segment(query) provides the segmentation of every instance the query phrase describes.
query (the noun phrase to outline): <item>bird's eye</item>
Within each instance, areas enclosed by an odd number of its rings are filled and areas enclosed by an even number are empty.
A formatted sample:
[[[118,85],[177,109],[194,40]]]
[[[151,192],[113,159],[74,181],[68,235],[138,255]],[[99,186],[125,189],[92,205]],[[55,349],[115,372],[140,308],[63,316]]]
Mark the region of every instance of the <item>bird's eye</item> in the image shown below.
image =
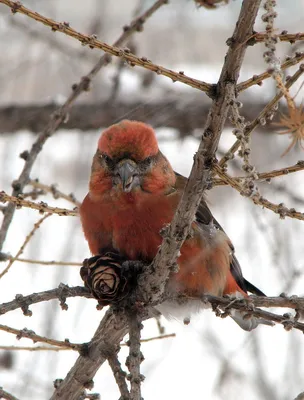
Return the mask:
[[[104,160],[107,164],[111,162],[112,161],[110,157],[109,156],[105,154],[101,154],[100,157],[100,159]]]
[[[150,157],[148,157],[144,160],[146,164],[149,164],[147,165],[151,164],[152,160],[152,159],[151,155]]]

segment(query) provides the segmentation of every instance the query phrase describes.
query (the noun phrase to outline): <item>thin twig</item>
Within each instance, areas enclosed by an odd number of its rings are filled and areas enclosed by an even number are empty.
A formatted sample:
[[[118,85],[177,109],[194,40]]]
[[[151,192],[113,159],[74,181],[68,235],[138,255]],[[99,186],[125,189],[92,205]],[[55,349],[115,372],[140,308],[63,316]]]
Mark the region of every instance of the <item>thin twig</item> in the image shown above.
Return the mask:
[[[40,182],[37,180],[31,180],[27,183],[35,188],[43,190],[44,192],[48,192],[52,194],[55,200],[56,199],[61,198],[66,200],[78,207],[81,204],[75,197],[72,193],[68,195],[58,190],[55,184],[49,185],[44,184]]]
[[[25,328],[21,330],[17,329],[4,325],[0,324],[0,330],[3,331],[10,333],[15,334],[17,339],[19,340],[23,338],[31,339],[34,343],[39,342],[46,343],[53,346],[62,347],[66,348],[67,347],[71,348],[73,350],[77,351],[81,351],[84,345],[80,344],[72,343],[67,339],[64,341],[60,341],[42,336],[38,335],[33,331],[26,328]]]
[[[282,33],[277,35],[280,41],[285,42],[289,42],[292,44],[296,42],[296,41],[300,41],[304,40],[304,34],[303,32],[299,32],[294,34],[289,34],[286,32],[282,32]],[[254,41],[259,42],[263,42],[265,41],[267,37],[267,33],[255,33],[253,37]]]
[[[149,338],[143,339],[140,340],[141,343],[145,343],[153,341],[158,340],[169,338],[175,337],[177,335],[174,333],[170,333],[172,334],[161,334],[161,335]]]
[[[270,77],[271,77],[271,73],[270,73],[266,71],[258,75],[255,75],[251,78],[237,85],[237,92],[239,93],[244,91],[250,87],[257,84],[257,85],[261,85],[262,81]],[[300,62],[304,59],[304,53],[295,53],[297,54],[293,57],[289,58],[281,65],[281,69],[284,70],[299,63]]]
[[[19,177],[13,184],[13,189],[12,196],[16,197],[23,192],[24,187],[28,182],[31,171],[34,164],[47,139],[51,136],[68,117],[68,113],[71,107],[80,94],[88,90],[91,82],[103,66],[108,65],[112,59],[106,54],[99,58],[98,62],[86,76],[82,77],[78,84],[74,84],[71,93],[65,103],[52,114],[47,125],[33,144],[29,152],[23,152],[25,163],[22,171]],[[140,16],[132,21],[130,25],[125,27],[123,32],[119,38],[115,41],[114,46],[120,46],[136,31],[140,30],[147,19],[160,7],[168,1],[166,0],[158,0],[145,12]],[[4,210],[4,216],[0,232],[0,251],[2,250],[16,207],[12,202]],[[18,8],[20,3],[4,0],[0,0],[0,2],[9,6],[13,11]],[[58,24],[60,28],[69,26],[67,22],[66,24]],[[39,16],[39,13],[32,13],[31,16]],[[26,9],[20,5],[21,8]]]
[[[48,204],[44,202],[37,203],[32,201],[26,200],[21,195],[15,196],[11,196],[7,194],[2,190],[0,193],[0,202],[4,203],[8,202],[15,206],[19,209],[23,207],[30,208],[37,210],[41,213],[45,213],[46,212],[50,214],[56,214],[60,216],[77,216],[79,212],[75,209],[71,210],[63,208],[48,206]]]
[[[22,245],[18,251],[15,257],[12,257],[9,262],[7,266],[0,274],[0,279],[9,271],[12,266],[14,262],[23,252],[25,248],[35,233],[46,219],[52,215],[49,213],[47,214],[41,218],[35,223],[33,228],[26,237]]]
[[[69,24],[60,23],[46,17],[23,6],[21,3],[17,4],[16,2],[9,0],[0,0],[0,2],[11,8],[12,12],[16,13],[17,12],[25,15],[45,25],[50,27],[53,31],[57,31],[74,38],[82,43],[82,45],[99,49],[110,55],[122,58],[125,62],[131,66],[139,66],[154,72],[159,75],[165,76],[175,81],[181,82],[189,86],[205,92],[207,95],[211,95],[212,85],[185,75],[183,71],[179,72],[179,73],[153,63],[145,57],[138,57],[133,54],[127,49],[119,49],[117,43],[113,46],[98,40],[95,35],[88,36],[77,31],[70,27]],[[167,2],[167,0],[158,0],[159,6]]]
[[[277,323],[282,324],[286,330],[297,329],[304,333],[304,323],[298,322],[297,315],[293,316],[289,314],[280,315],[276,314],[266,311],[260,309],[253,306],[253,303],[250,303],[250,299],[244,302],[237,300],[232,302],[231,299],[218,298],[214,296],[204,296],[203,301],[211,303],[217,316],[221,317],[225,317],[229,314],[229,310],[234,309],[246,311],[248,317],[254,316],[258,318],[263,318],[270,321]],[[219,312],[218,306],[223,312]]]
[[[62,266],[82,266],[82,263],[76,262],[69,262],[59,261],[51,260],[53,261],[38,260],[23,258],[19,258],[21,257],[16,258],[8,254],[5,254],[5,260],[13,260],[16,262],[20,262],[37,265],[47,265],[51,266],[55,265]],[[4,253],[1,253],[1,257],[2,257]]]
[[[269,181],[273,178],[288,175],[288,174],[304,170],[304,161],[300,160],[296,164],[292,166],[288,166],[280,169],[269,171],[270,172],[257,173],[257,180],[261,181],[265,181],[265,180]],[[213,181],[213,186],[227,185],[227,182],[221,179],[216,179],[216,177]],[[245,179],[247,177],[243,176],[239,176],[241,177],[236,177],[232,178],[239,182]]]
[[[267,104],[259,114],[251,123],[246,126],[245,131],[246,135],[251,134],[260,123],[262,124],[266,123],[266,117],[269,112],[275,107],[278,102],[285,94],[281,91],[276,94],[272,100]],[[234,157],[234,154],[238,149],[241,143],[242,142],[238,139],[231,147],[221,159],[219,162],[219,167],[224,167],[229,160]],[[288,81],[285,86],[289,88],[299,79],[304,72],[304,64],[302,64],[292,77]]]
[[[58,299],[62,308],[66,310],[67,308],[66,299],[70,297],[78,297],[93,298],[92,294],[84,287],[78,286],[74,287],[70,287],[61,283],[58,288],[53,289],[46,291],[31,294],[27,296],[16,295],[16,299],[9,302],[0,304],[0,315],[1,315],[19,308],[21,308],[25,315],[29,315],[29,307],[30,305],[51,300]]]
[[[264,198],[258,194],[250,193],[247,194],[244,190],[244,187],[240,183],[230,176],[218,165],[214,165],[214,170],[219,177],[223,180],[230,186],[237,190],[241,194],[251,199],[254,203],[271,210],[277,214],[279,214],[280,218],[283,219],[287,217],[300,220],[304,220],[304,213],[299,212],[292,208],[290,209],[286,208],[283,203],[277,204],[272,203]]]
[[[56,351],[54,352],[69,350],[69,351],[72,350],[78,351],[77,350],[70,347],[66,347],[46,346],[0,346],[0,350],[11,351]]]
[[[57,51],[64,55],[65,57],[69,57],[69,61],[72,60],[79,63],[79,60],[96,62],[98,58],[96,54],[92,54],[91,52],[85,52],[70,46],[67,46],[66,43],[62,43],[52,36],[48,35],[48,33],[40,30],[35,30],[29,25],[22,20],[11,17],[9,20],[9,22],[13,28],[16,28],[24,34],[28,35],[33,40],[42,42],[44,45],[47,44],[52,48]]]

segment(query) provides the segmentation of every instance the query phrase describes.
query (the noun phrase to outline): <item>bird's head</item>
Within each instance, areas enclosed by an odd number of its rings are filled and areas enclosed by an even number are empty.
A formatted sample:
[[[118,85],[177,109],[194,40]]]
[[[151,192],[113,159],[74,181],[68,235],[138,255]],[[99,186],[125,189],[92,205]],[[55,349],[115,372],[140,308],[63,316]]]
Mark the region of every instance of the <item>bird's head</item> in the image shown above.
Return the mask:
[[[117,124],[111,126],[103,132],[98,142],[98,148],[93,160],[90,188],[91,193],[100,194],[112,190],[112,189],[118,192],[131,193],[142,191],[152,193],[159,193],[166,192],[174,185],[175,179],[175,175],[170,164],[159,150],[155,134],[151,127],[141,122],[124,120]]]

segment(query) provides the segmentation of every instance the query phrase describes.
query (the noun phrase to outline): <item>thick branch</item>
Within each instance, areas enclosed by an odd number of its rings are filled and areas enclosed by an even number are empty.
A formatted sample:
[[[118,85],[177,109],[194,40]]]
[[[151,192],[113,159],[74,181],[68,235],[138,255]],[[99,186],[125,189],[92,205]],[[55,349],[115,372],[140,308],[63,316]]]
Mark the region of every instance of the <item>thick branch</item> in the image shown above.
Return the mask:
[[[182,137],[190,134],[196,129],[201,129],[205,122],[210,108],[210,100],[206,99],[199,99],[195,96],[187,102],[180,103],[180,93],[177,93],[176,100],[165,100],[161,99],[156,102],[133,102],[129,99],[124,100],[123,98],[116,102],[101,101],[97,103],[88,104],[84,103],[76,104],[70,111],[68,120],[62,125],[61,129],[71,130],[75,129],[84,131],[90,135],[88,131],[106,127],[110,125],[115,121],[121,119],[121,115],[128,115],[130,119],[142,121],[150,124],[155,128],[164,126],[176,129],[179,131]],[[56,104],[38,105],[13,105],[0,108],[0,133],[12,133],[21,130],[27,130],[34,133],[40,132],[47,123],[49,117],[56,109]],[[251,99],[247,104],[246,99],[243,102],[242,114],[246,120],[254,120],[262,108],[268,105],[264,102],[255,102]],[[281,112],[287,114],[287,108],[283,103],[280,107]],[[47,190],[48,189],[38,182],[35,186],[39,188]],[[268,125],[267,130],[273,130],[278,128]],[[230,121],[227,120],[227,124],[231,125]]]
[[[64,380],[56,390],[50,400],[78,400],[82,390],[89,384],[91,384],[92,380],[100,366],[105,362],[108,355],[107,349],[118,345],[128,331],[128,320],[125,312],[121,311],[114,313],[112,309],[109,309],[100,324],[93,338],[89,344],[87,354],[80,356]],[[142,320],[149,318],[148,310],[142,309],[139,316]]]
[[[197,208],[202,198],[203,193],[210,183],[211,173],[211,169],[219,141],[226,119],[230,100],[235,91],[236,84],[246,48],[244,44],[252,33],[254,23],[260,4],[260,0],[248,0],[243,2],[240,14],[233,36],[229,41],[230,48],[227,53],[216,91],[216,98],[213,103],[208,116],[207,122],[204,128],[203,139],[194,158],[194,163],[186,186],[183,195],[168,231],[165,235],[162,245],[155,258],[152,266],[152,270],[143,275],[141,283],[145,288],[145,299],[148,303],[152,300],[158,299],[162,296],[170,271],[175,270],[175,261],[182,245],[189,232],[190,225],[194,219]]]

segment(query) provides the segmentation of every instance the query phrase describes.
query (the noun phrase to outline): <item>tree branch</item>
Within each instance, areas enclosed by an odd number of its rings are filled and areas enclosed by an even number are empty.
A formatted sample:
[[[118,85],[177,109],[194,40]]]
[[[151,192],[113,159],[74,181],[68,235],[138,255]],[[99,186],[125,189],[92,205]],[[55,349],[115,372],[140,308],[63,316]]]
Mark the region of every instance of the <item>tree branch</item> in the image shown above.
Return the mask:
[[[122,370],[121,365],[118,359],[117,352],[114,347],[111,349],[109,349],[109,353],[107,357],[108,361],[113,373],[113,375],[120,391],[121,396],[121,400],[130,400],[130,393],[127,385],[126,378],[126,372]],[[119,352],[119,347],[118,350]]]
[[[288,217],[300,220],[304,220],[304,213],[298,212],[294,208],[288,209],[283,203],[277,204],[272,203],[257,193],[256,194],[251,192],[247,193],[241,183],[240,183],[225,172],[223,170],[219,165],[214,165],[214,170],[219,177],[223,180],[229,185],[238,191],[241,195],[245,196],[253,201],[254,203],[271,210],[277,214],[279,214],[280,218],[283,219],[287,216]]]
[[[60,305],[63,309],[67,309],[66,299],[70,297],[80,297],[93,298],[92,294],[84,287],[78,286],[74,287],[70,287],[61,283],[58,288],[45,291],[24,296],[17,294],[15,300],[5,303],[0,304],[0,316],[8,312],[16,309],[21,308],[25,315],[29,315],[29,305],[35,304],[46,301],[57,299],[60,301]]]
[[[163,99],[163,97],[156,101],[151,102],[139,101],[134,102],[130,99],[120,99],[111,103],[107,100],[98,101],[97,103],[79,103],[75,104],[69,113],[69,119],[62,125],[61,129],[68,130],[76,129],[84,132],[84,134],[91,134],[91,131],[109,126],[115,121],[121,119],[121,115],[128,115],[130,119],[141,121],[151,124],[154,128],[165,127],[173,128],[179,131],[181,137],[191,135],[195,129],[201,129],[207,118],[210,107],[210,99],[200,99],[196,96],[192,96],[187,102],[184,97],[181,102],[181,95],[177,91],[175,99]],[[8,132],[11,134],[20,130],[27,130],[34,133],[40,132],[47,123],[50,114],[55,111],[57,106],[53,104],[36,105],[13,105],[0,107],[0,135]],[[248,106],[245,99],[243,99],[244,106],[242,109],[242,113],[246,120],[254,120],[262,108],[266,107],[268,103],[256,101],[248,98]],[[47,190],[45,186],[39,182],[31,181],[35,187]],[[280,111],[286,114],[288,110],[283,103],[280,107]],[[271,125],[267,125],[267,131],[272,130],[277,130],[277,128]],[[226,124],[231,126],[230,120],[226,120]],[[262,125],[260,129],[265,129]]]
[[[65,341],[61,341],[53,339],[38,335],[33,331],[26,328],[20,330],[4,325],[0,324],[0,330],[3,331],[10,333],[15,334],[18,340],[22,339],[20,338],[25,338],[33,340],[34,343],[39,342],[46,343],[53,346],[61,347],[66,348],[68,347],[72,349],[77,351],[81,351],[83,347],[83,345],[82,344],[78,344],[72,343],[67,339]]]
[[[253,121],[247,125],[245,129],[245,133],[248,137],[256,128],[259,124],[263,125],[266,121],[266,117],[269,112],[276,106],[278,102],[284,95],[284,91],[279,91],[274,97],[263,109]],[[232,158],[234,154],[238,149],[242,141],[238,139],[231,147],[222,158],[219,162],[219,166],[222,167]],[[304,72],[304,64],[302,64],[292,77],[288,80],[285,86],[288,89],[301,77]]]
[[[296,164],[292,166],[288,166],[280,169],[269,171],[270,172],[257,173],[257,179],[254,180],[266,181],[270,182],[271,179],[274,178],[291,174],[299,171],[304,170],[304,160],[299,160]],[[222,179],[216,179],[216,177],[213,181],[213,186],[228,185],[227,181],[225,181]],[[241,183],[242,180],[246,179],[246,176],[242,176],[233,178],[236,181]]]
[[[204,130],[198,151],[194,157],[194,163],[182,197],[172,221],[164,235],[164,239],[151,267],[139,279],[144,288],[144,300],[148,304],[152,301],[159,300],[164,292],[165,286],[170,272],[176,270],[175,261],[182,245],[189,232],[190,227],[205,190],[210,185],[211,171],[217,147],[226,119],[230,101],[233,95],[246,48],[244,44],[251,34],[261,0],[248,0],[243,3],[233,36],[229,41],[230,48],[227,53],[216,91],[216,98],[212,104]]]
[[[92,380],[100,366],[104,363],[108,355],[107,350],[109,347],[118,345],[128,331],[128,319],[124,310],[115,312],[110,308],[105,315],[98,328],[94,336],[88,345],[88,350],[86,354],[79,356],[76,362],[58,388],[54,392],[50,400],[77,400],[82,391],[88,384],[92,384]],[[142,308],[139,317],[143,320],[151,317],[151,310],[149,310]]]
[[[216,315],[222,318],[228,316],[231,309],[235,309],[247,312],[244,318],[254,316],[258,318],[262,318],[283,325],[287,332],[293,328],[302,331],[304,334],[304,323],[298,322],[300,315],[299,310],[304,310],[303,305],[303,298],[298,301],[299,304],[296,308],[297,312],[294,316],[288,313],[283,315],[276,314],[256,308],[255,305],[256,298],[252,297],[252,298],[242,300],[234,299],[226,299],[208,295],[203,297],[202,301],[211,303]],[[280,304],[292,305],[291,308],[295,308],[295,303],[289,299],[285,303],[283,299]],[[268,301],[263,298],[258,298],[261,299],[260,305],[267,304],[268,306],[272,303],[271,299]],[[277,304],[278,298],[274,298],[273,304]]]
[[[56,214],[60,216],[78,216],[78,210],[71,210],[63,208],[55,207],[48,206],[47,203],[43,202],[38,203],[31,201],[23,199],[22,195],[14,196],[7,195],[4,191],[0,191],[0,202],[4,203],[9,202],[15,206],[19,209],[25,207],[37,210],[42,214],[46,212],[49,214]]]
[[[140,365],[143,360],[143,356],[141,352],[140,339],[141,337],[140,332],[143,326],[140,319],[137,314],[136,310],[133,310],[128,313],[129,329],[129,342],[128,340],[129,348],[129,355],[127,359],[126,364],[128,368],[130,373],[128,377],[131,383],[130,396],[130,400],[141,400],[141,382],[145,379],[140,373]]]
[[[238,93],[245,91],[245,90],[254,85],[261,85],[263,80],[267,79],[267,78],[271,77],[271,73],[270,73],[266,71],[258,75],[255,75],[251,78],[238,84],[237,89]],[[285,62],[281,65],[281,69],[284,70],[299,63],[300,62],[304,59],[304,53],[302,52],[297,52],[294,57],[287,57]]]
[[[66,23],[60,23],[46,17],[25,7],[21,3],[8,0],[0,0],[0,2],[10,7],[13,13],[21,13],[45,25],[50,27],[53,31],[57,31],[74,38],[82,43],[82,45],[86,45],[93,49],[96,48],[101,50],[110,55],[122,58],[127,63],[131,66],[139,66],[156,73],[156,74],[165,76],[175,81],[181,82],[189,86],[205,92],[209,96],[211,96],[212,85],[185,75],[183,71],[179,72],[176,72],[161,66],[153,63],[145,57],[138,57],[131,53],[129,49],[122,49],[118,48],[119,44],[115,44],[112,46],[98,40],[95,35],[88,36],[77,31],[70,27],[70,25]],[[162,4],[167,3],[167,0],[161,2]]]
[[[45,220],[46,219],[51,216],[50,212],[41,218],[35,223],[33,228],[32,229],[26,237],[22,245],[18,251],[15,257],[12,257],[9,261],[7,266],[0,274],[0,279],[9,271],[12,266],[14,262],[23,252],[25,248],[35,233],[40,227],[41,225]]]
[[[15,396],[10,393],[6,391],[1,387],[0,388],[0,399],[7,400],[18,400]]]

